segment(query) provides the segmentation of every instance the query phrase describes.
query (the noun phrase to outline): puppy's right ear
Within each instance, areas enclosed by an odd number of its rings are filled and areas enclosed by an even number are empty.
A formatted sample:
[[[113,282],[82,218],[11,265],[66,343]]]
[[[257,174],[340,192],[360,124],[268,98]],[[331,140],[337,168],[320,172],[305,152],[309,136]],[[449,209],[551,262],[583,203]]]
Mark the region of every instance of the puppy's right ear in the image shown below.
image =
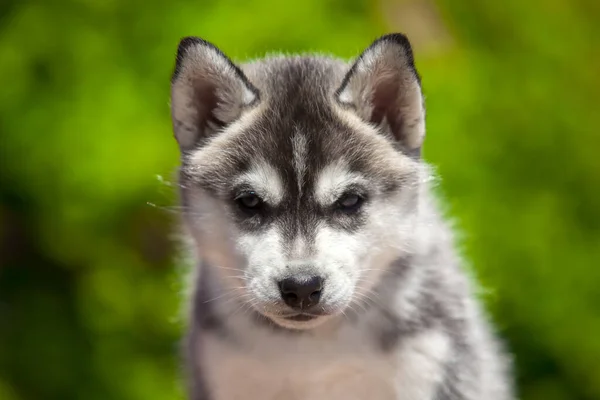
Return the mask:
[[[239,118],[243,110],[258,103],[259,99],[259,92],[248,80],[242,71],[226,56],[212,44],[196,37],[187,37],[181,40],[178,49],[175,70],[172,78],[171,91],[171,113],[175,137],[183,154],[199,146],[221,128]]]

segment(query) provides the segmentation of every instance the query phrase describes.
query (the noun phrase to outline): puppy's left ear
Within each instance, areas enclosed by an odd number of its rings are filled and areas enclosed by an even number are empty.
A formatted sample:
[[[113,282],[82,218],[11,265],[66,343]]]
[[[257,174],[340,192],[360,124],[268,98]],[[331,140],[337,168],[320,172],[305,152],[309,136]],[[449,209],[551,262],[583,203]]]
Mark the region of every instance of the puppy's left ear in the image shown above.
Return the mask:
[[[338,102],[342,105],[355,110],[361,118],[374,125],[384,134],[397,142],[405,153],[418,158],[425,135],[425,113],[420,78],[415,68],[411,46],[407,38],[401,34],[389,34],[378,39],[360,55],[347,74],[335,94]]]

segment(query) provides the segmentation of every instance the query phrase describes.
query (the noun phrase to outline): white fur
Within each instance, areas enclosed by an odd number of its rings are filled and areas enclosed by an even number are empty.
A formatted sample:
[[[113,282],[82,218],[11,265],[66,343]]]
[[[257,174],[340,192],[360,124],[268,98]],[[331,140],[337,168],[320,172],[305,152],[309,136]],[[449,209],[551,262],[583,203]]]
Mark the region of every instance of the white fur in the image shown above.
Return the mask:
[[[372,346],[369,326],[362,324],[352,328],[343,325],[339,330],[317,328],[313,336],[266,336],[241,319],[235,321],[237,328],[244,332],[248,343],[254,343],[251,347],[236,348],[213,337],[200,338],[204,351],[203,358],[211,367],[207,372],[207,383],[215,389],[214,395],[216,399],[252,399],[271,400],[294,399],[329,400],[419,400],[430,399],[433,385],[443,377],[440,367],[450,356],[448,338],[439,330],[424,332],[404,342],[398,350],[383,356],[378,349]],[[340,324],[344,321],[335,321],[331,324]]]
[[[293,163],[298,181],[298,185],[299,195],[301,195],[303,190],[303,183],[307,167],[306,163],[307,149],[308,144],[305,136],[299,133],[297,133],[292,137],[293,155],[294,158]]]
[[[256,161],[249,170],[238,177],[237,182],[239,184],[244,184],[252,187],[263,200],[272,205],[277,205],[283,199],[284,193],[284,189],[282,181],[276,170],[269,164],[265,161]]]
[[[353,184],[367,184],[368,182],[363,176],[357,173],[352,173],[343,161],[340,161],[326,166],[320,174],[316,186],[315,195],[318,202],[325,206],[328,206],[335,202],[339,196],[343,194],[344,190]]]

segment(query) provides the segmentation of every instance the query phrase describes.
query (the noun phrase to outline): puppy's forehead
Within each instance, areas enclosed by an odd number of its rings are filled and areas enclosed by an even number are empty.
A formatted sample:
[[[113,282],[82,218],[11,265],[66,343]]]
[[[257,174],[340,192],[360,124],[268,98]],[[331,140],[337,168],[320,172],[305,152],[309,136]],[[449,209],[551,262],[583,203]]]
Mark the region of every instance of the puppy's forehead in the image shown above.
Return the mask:
[[[245,67],[248,77],[261,91],[261,104],[224,131],[192,157],[192,164],[199,164],[199,170],[208,184],[227,186],[242,179],[249,181],[268,192],[273,201],[279,202],[286,196],[298,198],[304,195],[314,194],[325,200],[328,186],[349,182],[360,175],[368,181],[387,181],[391,185],[397,178],[397,170],[391,161],[398,158],[398,154],[384,138],[349,112],[338,108],[333,100],[333,94],[342,79],[345,66],[341,63],[315,58],[296,57],[276,59]]]

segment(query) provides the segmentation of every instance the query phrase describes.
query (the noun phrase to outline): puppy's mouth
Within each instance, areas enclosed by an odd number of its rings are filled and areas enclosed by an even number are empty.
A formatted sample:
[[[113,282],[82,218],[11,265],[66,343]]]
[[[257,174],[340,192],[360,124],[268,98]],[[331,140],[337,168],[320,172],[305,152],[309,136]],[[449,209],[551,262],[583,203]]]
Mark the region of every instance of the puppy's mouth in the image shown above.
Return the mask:
[[[322,324],[333,316],[329,314],[316,314],[304,312],[300,312],[298,313],[290,313],[275,315],[270,315],[267,317],[278,325],[284,328],[295,330],[302,330],[311,329]]]
[[[289,316],[285,316],[284,319],[291,321],[301,322],[305,322],[310,321],[319,317],[319,316],[302,313],[298,314]]]

